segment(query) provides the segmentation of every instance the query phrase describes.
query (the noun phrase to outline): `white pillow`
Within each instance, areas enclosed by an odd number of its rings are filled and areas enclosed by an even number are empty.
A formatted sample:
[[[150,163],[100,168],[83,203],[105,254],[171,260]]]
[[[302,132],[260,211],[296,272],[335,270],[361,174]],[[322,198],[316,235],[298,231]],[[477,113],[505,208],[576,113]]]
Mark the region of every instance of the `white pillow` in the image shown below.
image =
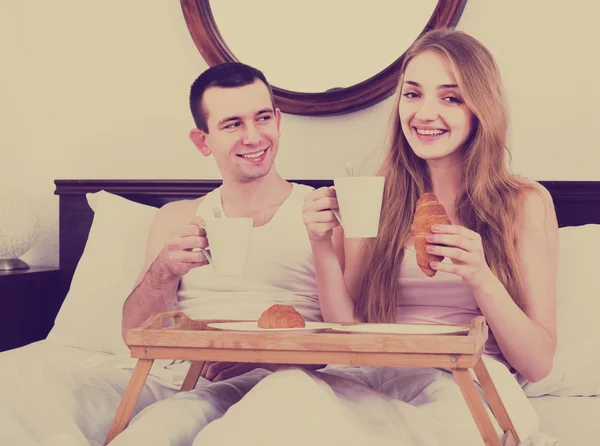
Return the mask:
[[[528,396],[554,395],[559,396],[583,396],[600,395],[600,289],[598,253],[600,246],[600,225],[589,225],[559,228],[559,264],[557,298],[557,322],[558,340],[553,369],[548,376],[536,383],[528,383],[523,387]]]
[[[124,301],[131,291],[144,263],[147,233],[157,208],[137,203],[104,191],[87,195],[88,204],[94,211],[94,218],[83,254],[77,266],[69,291],[47,338],[64,344],[85,349],[116,354],[129,353],[121,335],[122,309]]]

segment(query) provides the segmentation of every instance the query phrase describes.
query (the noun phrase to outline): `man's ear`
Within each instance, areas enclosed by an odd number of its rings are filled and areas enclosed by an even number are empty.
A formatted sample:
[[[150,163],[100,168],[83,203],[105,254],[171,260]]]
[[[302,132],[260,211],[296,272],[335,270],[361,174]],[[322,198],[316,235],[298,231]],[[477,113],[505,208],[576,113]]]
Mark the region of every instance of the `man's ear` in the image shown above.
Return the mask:
[[[212,152],[208,147],[206,140],[207,134],[202,130],[195,128],[190,131],[189,137],[194,144],[201,153],[205,156],[210,156]]]
[[[281,112],[279,108],[275,108],[275,116],[277,125],[277,129],[280,130],[281,116]]]

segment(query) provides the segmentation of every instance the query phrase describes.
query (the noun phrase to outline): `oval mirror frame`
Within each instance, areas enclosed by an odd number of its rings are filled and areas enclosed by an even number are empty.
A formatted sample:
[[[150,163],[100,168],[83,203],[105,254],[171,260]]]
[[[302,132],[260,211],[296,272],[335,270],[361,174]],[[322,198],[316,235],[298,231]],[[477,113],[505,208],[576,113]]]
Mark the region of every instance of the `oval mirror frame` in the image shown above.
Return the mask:
[[[373,105],[391,96],[396,88],[400,69],[405,55],[405,50],[400,57],[386,68],[370,78],[351,86],[317,93],[307,93],[288,90],[272,85],[276,105],[282,112],[296,115],[315,116],[336,115],[356,111]],[[209,0],[181,0],[183,14],[189,31],[196,46],[206,62],[211,66],[226,62],[240,62],[227,45],[220,33],[211,10]],[[445,27],[455,27],[460,19],[467,0],[438,0],[435,10],[422,32]]]

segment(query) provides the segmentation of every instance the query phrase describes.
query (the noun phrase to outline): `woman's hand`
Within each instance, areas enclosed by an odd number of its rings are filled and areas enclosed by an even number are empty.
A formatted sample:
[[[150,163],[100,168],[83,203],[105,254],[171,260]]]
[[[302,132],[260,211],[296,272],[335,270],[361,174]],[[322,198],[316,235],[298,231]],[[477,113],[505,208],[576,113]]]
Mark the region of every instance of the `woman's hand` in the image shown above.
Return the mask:
[[[309,239],[312,241],[321,241],[330,239],[333,233],[333,229],[340,225],[332,210],[338,210],[338,203],[335,190],[328,187],[322,187],[307,194],[304,199],[303,216],[303,220],[308,232]]]
[[[454,274],[462,278],[463,284],[472,292],[483,289],[497,279],[487,264],[480,234],[459,225],[433,225],[431,229],[433,233],[425,237],[429,244],[426,249],[429,253],[450,258],[453,264],[447,264],[439,262],[431,262],[431,267],[436,270]]]

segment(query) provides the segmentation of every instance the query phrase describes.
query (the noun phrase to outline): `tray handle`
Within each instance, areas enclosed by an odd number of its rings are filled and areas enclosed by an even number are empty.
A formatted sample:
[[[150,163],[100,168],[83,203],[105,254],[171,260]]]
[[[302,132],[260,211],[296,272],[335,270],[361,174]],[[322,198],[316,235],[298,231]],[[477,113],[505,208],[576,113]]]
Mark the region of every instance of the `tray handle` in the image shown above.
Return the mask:
[[[473,336],[477,338],[481,338],[481,339],[484,344],[488,337],[488,326],[484,316],[476,316],[471,320],[469,330],[469,336]]]
[[[138,327],[140,329],[152,329],[173,328],[190,329],[194,325],[194,320],[190,319],[183,311],[170,311],[154,314],[148,320]]]
[[[191,319],[183,311],[171,311],[154,314],[145,322],[134,330],[161,329],[197,330],[213,330],[207,325],[211,323],[232,322],[241,322],[240,320],[220,319]]]

